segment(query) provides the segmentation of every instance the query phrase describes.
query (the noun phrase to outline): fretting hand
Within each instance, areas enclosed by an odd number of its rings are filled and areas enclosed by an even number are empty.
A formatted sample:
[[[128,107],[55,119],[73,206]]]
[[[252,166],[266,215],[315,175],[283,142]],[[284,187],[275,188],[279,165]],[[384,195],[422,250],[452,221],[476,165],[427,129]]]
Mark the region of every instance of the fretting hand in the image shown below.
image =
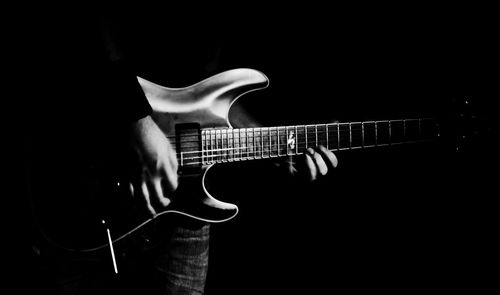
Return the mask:
[[[293,176],[297,176],[304,177],[307,181],[312,182],[316,180],[321,176],[324,176],[328,174],[328,172],[337,167],[338,163],[338,160],[334,154],[334,153],[328,150],[324,146],[320,145],[315,148],[309,148],[305,151],[304,156],[300,157],[298,163],[294,162],[292,156],[285,163],[288,173]]]

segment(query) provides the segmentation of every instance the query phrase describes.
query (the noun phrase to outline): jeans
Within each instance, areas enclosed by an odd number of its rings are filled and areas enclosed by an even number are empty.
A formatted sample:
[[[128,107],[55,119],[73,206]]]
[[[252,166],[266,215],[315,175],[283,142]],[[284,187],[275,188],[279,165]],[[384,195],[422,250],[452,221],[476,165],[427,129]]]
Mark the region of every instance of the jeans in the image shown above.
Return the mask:
[[[117,252],[118,275],[113,272],[112,261],[109,255],[100,259],[73,260],[51,257],[41,264],[41,274],[47,282],[44,282],[45,288],[49,288],[51,294],[141,294],[196,295],[203,294],[207,275],[209,247],[209,224],[195,224],[172,226],[166,239],[153,248],[139,252],[129,253],[123,257]]]

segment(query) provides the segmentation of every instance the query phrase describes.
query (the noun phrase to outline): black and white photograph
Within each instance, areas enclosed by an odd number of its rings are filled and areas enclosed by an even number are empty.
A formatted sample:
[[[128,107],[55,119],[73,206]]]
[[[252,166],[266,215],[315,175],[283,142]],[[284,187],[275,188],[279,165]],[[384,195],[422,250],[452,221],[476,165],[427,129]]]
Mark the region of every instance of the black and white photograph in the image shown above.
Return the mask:
[[[4,240],[16,250],[5,270],[15,277],[13,294],[190,294],[194,295],[396,293],[458,292],[481,293],[493,283],[497,234],[494,180],[496,169],[494,103],[498,96],[497,20],[489,16],[488,9],[386,6],[342,7],[338,5],[233,3],[229,6],[192,3],[181,8],[168,3],[110,3],[45,7],[16,16],[10,25],[9,54],[9,88],[16,93],[4,101],[15,103],[4,112],[15,118],[9,126],[17,136],[5,140],[14,144],[15,169],[5,179],[13,188],[6,198],[17,204],[4,212],[13,235],[5,233]]]

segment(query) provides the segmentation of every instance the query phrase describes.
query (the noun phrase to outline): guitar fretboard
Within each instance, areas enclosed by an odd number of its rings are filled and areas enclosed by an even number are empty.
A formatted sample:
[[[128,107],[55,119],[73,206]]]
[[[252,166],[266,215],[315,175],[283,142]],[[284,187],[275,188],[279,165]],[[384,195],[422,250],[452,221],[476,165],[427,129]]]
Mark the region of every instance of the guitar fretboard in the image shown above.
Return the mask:
[[[201,144],[195,144],[202,149],[181,152],[179,161],[182,166],[196,164],[209,164],[290,156],[303,154],[307,148],[322,145],[332,151],[337,151],[386,146],[427,141],[432,140],[439,136],[437,122],[431,118],[420,118],[416,119],[407,119],[340,123],[271,127],[205,129],[201,130]]]

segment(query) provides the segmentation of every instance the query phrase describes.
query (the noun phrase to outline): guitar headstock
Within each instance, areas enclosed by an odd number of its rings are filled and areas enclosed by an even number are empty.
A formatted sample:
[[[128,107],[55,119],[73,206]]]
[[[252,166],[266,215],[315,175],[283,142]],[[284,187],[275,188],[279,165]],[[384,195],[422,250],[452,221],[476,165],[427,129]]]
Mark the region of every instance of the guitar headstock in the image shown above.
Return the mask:
[[[474,151],[485,143],[491,139],[492,128],[490,121],[489,111],[486,105],[476,97],[469,96],[451,97],[451,110],[448,111],[447,120],[451,132],[450,136],[456,151],[460,153]]]

